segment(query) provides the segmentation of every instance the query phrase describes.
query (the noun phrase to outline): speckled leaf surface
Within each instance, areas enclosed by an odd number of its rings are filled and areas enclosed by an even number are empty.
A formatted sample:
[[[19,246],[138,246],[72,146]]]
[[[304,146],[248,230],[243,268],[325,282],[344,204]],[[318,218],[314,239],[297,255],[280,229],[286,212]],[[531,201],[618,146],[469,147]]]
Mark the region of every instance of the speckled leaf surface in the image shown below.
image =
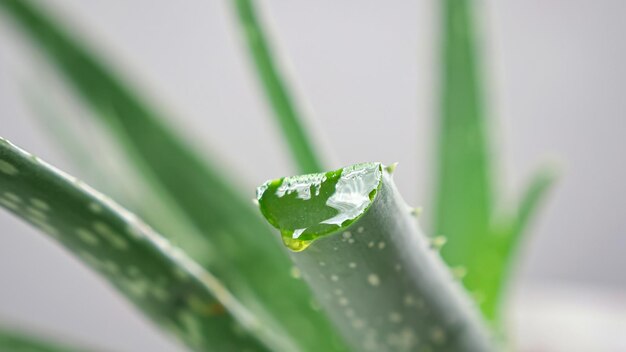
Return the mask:
[[[54,168],[0,138],[0,205],[45,233],[55,240],[105,279],[162,327],[172,332],[188,345],[199,351],[262,351],[267,349],[261,342],[281,345],[248,313],[216,279],[134,216],[109,199],[78,180]]]
[[[298,337],[296,341],[301,349],[309,351],[327,351],[342,350],[342,345],[327,317],[311,307],[312,296],[306,284],[290,275],[290,261],[284,249],[272,237],[271,231],[254,209],[251,201],[242,196],[230,178],[197,154],[164,123],[165,119],[109,68],[106,64],[59,24],[34,2],[25,0],[0,0],[0,9],[17,23],[27,37],[37,44],[70,85],[123,146],[156,195],[160,195],[162,204],[168,205],[193,230],[163,233],[170,238],[195,260],[211,272],[249,309],[275,330]]]

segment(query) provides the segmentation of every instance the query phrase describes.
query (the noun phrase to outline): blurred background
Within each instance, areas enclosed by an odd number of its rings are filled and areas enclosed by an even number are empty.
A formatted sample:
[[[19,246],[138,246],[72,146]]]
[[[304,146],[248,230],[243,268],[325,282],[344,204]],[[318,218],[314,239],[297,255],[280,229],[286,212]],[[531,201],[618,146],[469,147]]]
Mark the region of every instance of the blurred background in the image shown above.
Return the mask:
[[[626,3],[620,0],[486,1],[480,1],[477,15],[487,36],[483,46],[483,69],[489,77],[490,113],[504,203],[517,198],[529,175],[542,161],[558,162],[562,175],[533,226],[519,258],[512,294],[510,323],[519,343],[529,350],[550,351],[550,344],[583,314],[584,322],[594,322],[605,333],[626,331],[626,215],[626,118],[626,44],[624,40]],[[309,108],[309,123],[333,167],[364,161],[400,162],[395,178],[405,198],[428,214],[433,182],[430,178],[436,121],[439,23],[437,0],[396,2],[354,1],[265,1],[264,11],[297,85]],[[269,178],[294,173],[235,26],[229,1],[158,2],[146,0],[120,1],[48,0],[42,2],[66,16],[74,27],[164,109],[173,113],[172,125],[208,155],[236,172],[252,199],[254,186]],[[116,351],[180,351],[180,347],[143,320],[124,300],[59,247],[7,213],[0,211],[0,325],[6,322]],[[92,183],[118,183],[114,175],[96,174],[89,166],[73,163],[55,137],[55,126],[45,122],[32,107],[33,95],[45,101],[97,150],[91,162],[109,163],[116,156],[83,114],[90,113],[76,102],[42,60],[4,19],[0,16],[0,134],[54,164]],[[583,343],[569,351],[586,351]],[[590,328],[586,337],[592,340],[596,333]]]

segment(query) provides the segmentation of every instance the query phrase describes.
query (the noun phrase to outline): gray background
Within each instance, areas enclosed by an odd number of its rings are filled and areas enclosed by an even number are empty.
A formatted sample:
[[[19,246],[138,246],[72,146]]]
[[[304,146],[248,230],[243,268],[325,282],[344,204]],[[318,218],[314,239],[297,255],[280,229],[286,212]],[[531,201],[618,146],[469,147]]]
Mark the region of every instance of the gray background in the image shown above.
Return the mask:
[[[557,160],[563,175],[533,228],[533,234],[523,249],[515,287],[522,292],[538,286],[573,285],[577,287],[611,289],[623,296],[626,289],[625,258],[626,199],[625,124],[626,42],[624,38],[626,2],[619,0],[483,1],[478,11],[490,36],[484,47],[491,95],[497,103],[490,106],[493,118],[503,202],[514,200],[534,167],[544,160]],[[369,160],[400,163],[395,179],[411,204],[427,206],[431,195],[430,165],[433,121],[438,24],[435,0],[394,2],[372,1],[296,1],[273,0],[264,2],[280,45],[310,109],[309,122],[334,166]],[[155,2],[150,0],[114,1],[57,0],[44,2],[61,7],[82,28],[88,29],[86,35],[162,106],[177,113],[173,124],[201,150],[210,150],[215,159],[242,173],[238,177],[251,188],[265,179],[294,172],[283,144],[275,142],[277,135],[234,27],[228,1]],[[177,351],[180,347],[159,334],[109,288],[55,244],[13,218],[0,211],[0,324],[7,321],[119,351]],[[46,127],[37,121],[22,98],[24,85],[39,89],[77,115],[84,114],[56,85],[56,78],[42,67],[4,19],[0,16],[0,134],[44,158],[96,184],[109,177],[90,173],[69,161]],[[104,156],[94,155],[96,163]]]

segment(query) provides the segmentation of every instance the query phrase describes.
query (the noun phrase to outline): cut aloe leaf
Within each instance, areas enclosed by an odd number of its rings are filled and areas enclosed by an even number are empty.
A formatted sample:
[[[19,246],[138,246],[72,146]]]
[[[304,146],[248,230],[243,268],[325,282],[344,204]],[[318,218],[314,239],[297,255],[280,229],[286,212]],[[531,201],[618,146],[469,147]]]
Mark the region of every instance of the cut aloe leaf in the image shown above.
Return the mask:
[[[401,198],[387,170],[380,163],[365,163],[326,173],[291,177],[267,182],[257,190],[261,211],[269,222],[280,231],[286,245],[292,249],[291,256],[303,278],[309,283],[324,309],[329,313],[344,336],[351,344],[355,351],[494,351],[494,345],[478,312],[424,235],[420,231],[410,209]]]
[[[251,57],[254,62],[258,76],[263,86],[265,94],[272,108],[278,124],[281,128],[294,161],[302,173],[321,172],[323,168],[313,145],[312,140],[303,123],[302,115],[303,111],[298,107],[295,94],[288,84],[285,70],[281,69],[276,50],[273,50],[271,41],[267,32],[264,28],[262,19],[258,14],[253,0],[236,0],[234,4],[242,33],[248,46]]]
[[[39,337],[24,334],[24,333],[0,328],[0,351],[15,352],[85,352],[88,350],[68,347],[55,342],[45,341]]]
[[[246,350],[262,351],[274,348],[293,348],[289,343],[263,325],[232,296],[219,281],[133,215],[109,199],[78,180],[56,169],[0,138],[0,205],[50,236],[107,280],[139,308],[162,327],[173,332],[184,342],[199,351],[230,350]]]
[[[269,227],[264,223],[251,204],[217,168],[207,163],[191,149],[164,123],[164,119],[107,67],[99,57],[91,52],[33,2],[26,0],[0,0],[0,9],[16,22],[30,40],[38,45],[83,101],[92,108],[98,118],[125,149],[151,189],[186,228],[193,230],[168,232],[164,233],[195,260],[221,280],[230,291],[267,326],[291,336],[298,336],[296,343],[300,349],[308,351],[329,351],[342,350],[342,344],[326,316],[311,307],[312,296],[306,284],[290,276],[288,257],[278,241],[274,241]]]

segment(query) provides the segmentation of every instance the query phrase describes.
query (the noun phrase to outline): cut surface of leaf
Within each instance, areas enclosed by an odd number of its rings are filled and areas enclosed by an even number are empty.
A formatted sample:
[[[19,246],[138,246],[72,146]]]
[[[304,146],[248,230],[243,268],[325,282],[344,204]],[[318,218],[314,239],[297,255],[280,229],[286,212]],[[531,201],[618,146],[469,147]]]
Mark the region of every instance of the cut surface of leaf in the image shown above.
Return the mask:
[[[355,220],[367,209],[375,195],[382,176],[380,164],[374,163],[365,163],[321,174],[311,174],[269,181],[259,188],[257,194],[261,210],[266,219],[275,227],[281,230],[283,241],[285,245],[292,250],[303,250],[314,240],[347,225]]]
[[[182,231],[165,234],[195,260],[212,273],[249,309],[277,331],[286,331],[287,335],[298,336],[297,343],[300,349],[307,351],[325,350],[330,351],[342,350],[342,343],[325,315],[313,309],[310,304],[312,295],[305,283],[292,277],[288,269],[290,261],[280,243],[274,240],[270,230],[257,213],[249,200],[242,196],[227,176],[201,158],[165,125],[163,117],[136,94],[100,60],[33,2],[26,0],[0,0],[0,9],[19,24],[28,38],[38,45],[83,100],[124,147],[156,195],[162,195],[161,202],[167,205],[196,231]],[[210,256],[203,254],[206,248],[214,249]],[[289,295],[289,300],[279,299]],[[320,340],[319,335],[328,337]],[[272,284],[268,285],[269,276]]]
[[[163,328],[172,332],[193,349],[204,351],[223,350],[249,350],[263,351],[269,348],[285,348],[283,339],[272,334],[230,294],[219,281],[133,215],[109,199],[78,180],[60,171],[0,138],[0,205],[24,220],[43,231],[107,280],[139,308]]]
[[[297,266],[299,274],[310,284],[323,308],[329,313],[344,336],[356,351],[420,351],[481,352],[495,350],[495,346],[480,315],[424,235],[419,230],[410,209],[401,198],[387,170],[379,162],[355,165],[328,173],[290,177],[268,182],[258,189],[260,208],[267,220],[290,238],[284,242],[291,248],[291,242],[305,235],[306,247],[297,246],[290,254]]]
[[[281,128],[293,158],[302,173],[319,172],[323,169],[307,130],[303,125],[302,110],[298,108],[294,92],[289,88],[285,70],[281,70],[280,64],[267,32],[264,27],[253,0],[235,0],[235,7],[241,27],[242,34],[245,38],[258,75],[278,123]]]

